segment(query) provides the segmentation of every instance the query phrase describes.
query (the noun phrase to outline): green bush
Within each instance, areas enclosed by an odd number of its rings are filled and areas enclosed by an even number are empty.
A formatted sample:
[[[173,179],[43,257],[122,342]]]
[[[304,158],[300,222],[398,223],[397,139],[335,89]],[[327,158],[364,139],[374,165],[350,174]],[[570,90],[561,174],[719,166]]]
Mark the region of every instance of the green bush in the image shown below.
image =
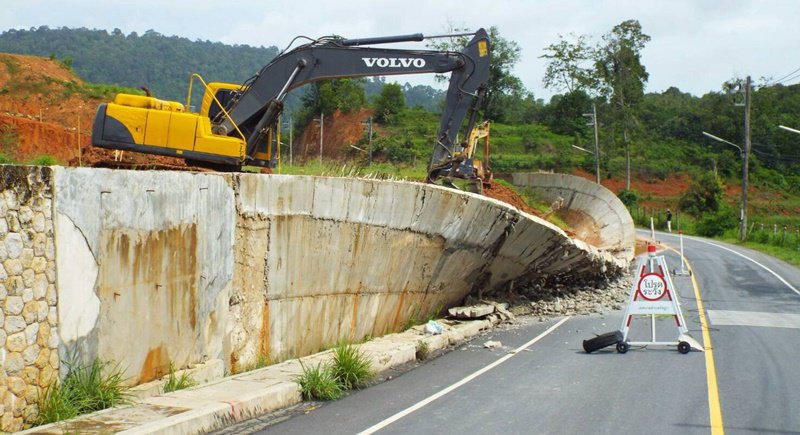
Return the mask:
[[[699,235],[707,237],[715,237],[723,235],[725,231],[736,227],[738,221],[735,214],[731,208],[726,205],[722,205],[716,212],[708,212],[699,217],[696,223],[695,230]]]
[[[38,156],[31,160],[29,164],[36,166],[53,166],[59,164],[58,160],[54,157],[49,155],[41,155],[43,156]]]
[[[622,189],[616,194],[622,203],[626,205],[626,207],[634,207],[637,205],[639,198],[639,194],[634,190]]]

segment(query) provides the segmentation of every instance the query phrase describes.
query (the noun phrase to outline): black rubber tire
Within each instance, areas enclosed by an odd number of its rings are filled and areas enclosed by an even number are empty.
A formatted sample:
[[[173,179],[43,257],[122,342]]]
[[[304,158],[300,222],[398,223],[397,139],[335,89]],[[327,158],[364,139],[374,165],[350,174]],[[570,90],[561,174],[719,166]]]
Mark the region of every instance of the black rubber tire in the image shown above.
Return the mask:
[[[619,341],[616,345],[616,349],[618,353],[623,354],[624,354],[628,351],[630,347],[628,343],[624,341]]]
[[[588,353],[613,345],[617,343],[622,339],[622,335],[620,331],[614,331],[603,334],[597,336],[591,339],[583,341],[583,349]]]
[[[682,341],[680,342],[679,342],[677,347],[678,351],[682,354],[686,354],[690,352],[691,350],[691,346],[688,342]]]

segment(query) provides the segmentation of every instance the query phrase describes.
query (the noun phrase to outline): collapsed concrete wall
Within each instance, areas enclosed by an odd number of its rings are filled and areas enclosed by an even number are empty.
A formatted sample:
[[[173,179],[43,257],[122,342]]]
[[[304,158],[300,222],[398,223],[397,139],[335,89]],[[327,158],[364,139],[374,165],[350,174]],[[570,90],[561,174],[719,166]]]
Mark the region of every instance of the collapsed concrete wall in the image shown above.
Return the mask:
[[[132,384],[144,383],[166,373],[173,364],[177,370],[210,360],[222,360],[232,373],[261,361],[276,361],[315,352],[342,339],[357,340],[397,330],[460,301],[470,293],[487,293],[547,276],[596,277],[619,274],[624,262],[570,237],[554,225],[486,197],[418,183],[299,176],[149,172],[80,168],[31,168],[19,178],[31,195],[8,194],[18,186],[4,181],[2,188],[0,230],[0,256],[31,258],[32,274],[3,258],[2,314],[8,338],[0,335],[4,361],[0,390],[1,397],[31,395],[45,384],[42,373],[59,369],[57,346],[63,359],[76,352],[87,362],[97,358],[118,363]],[[16,298],[35,300],[39,334],[25,330],[26,347],[34,335],[40,351],[35,358],[19,350],[7,327],[19,317]],[[8,359],[20,356],[40,370],[35,384],[32,370],[8,370]],[[13,399],[2,408],[4,420],[22,417]],[[20,281],[22,295],[3,290]],[[0,168],[4,177],[20,169]],[[33,231],[18,236],[27,224]]]
[[[501,289],[515,281],[521,284],[545,275],[566,274],[588,277],[617,274],[625,264],[569,237],[559,228],[498,201],[437,186],[416,183],[316,177],[239,175],[234,178],[238,216],[232,314],[237,319],[230,322],[231,366],[262,356],[274,361],[317,351],[342,339],[356,340],[400,330],[409,319],[419,319],[461,301],[468,293],[487,293]]]
[[[541,200],[548,202],[562,201],[561,209],[556,212],[579,232],[578,237],[589,241],[600,250],[611,253],[629,262],[634,258],[635,238],[635,226],[627,209],[615,194],[601,185],[573,175],[548,173],[513,173],[513,184],[530,189]]]

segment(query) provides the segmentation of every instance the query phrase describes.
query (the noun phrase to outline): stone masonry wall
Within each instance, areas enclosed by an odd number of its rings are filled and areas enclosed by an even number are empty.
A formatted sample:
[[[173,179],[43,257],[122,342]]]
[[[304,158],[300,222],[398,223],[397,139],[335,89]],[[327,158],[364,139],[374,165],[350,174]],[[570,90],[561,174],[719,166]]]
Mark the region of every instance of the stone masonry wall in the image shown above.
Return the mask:
[[[10,432],[19,430],[38,413],[37,401],[42,389],[58,377],[59,364],[55,278],[55,252],[53,228],[51,172],[50,168],[0,166],[0,367],[0,430]]]

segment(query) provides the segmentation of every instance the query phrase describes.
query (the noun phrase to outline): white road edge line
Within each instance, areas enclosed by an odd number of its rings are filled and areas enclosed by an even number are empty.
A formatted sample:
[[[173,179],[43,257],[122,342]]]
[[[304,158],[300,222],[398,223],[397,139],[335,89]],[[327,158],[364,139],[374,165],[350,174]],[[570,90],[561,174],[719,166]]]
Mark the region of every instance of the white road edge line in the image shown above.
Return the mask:
[[[754,263],[767,271],[773,275],[777,278],[794,292],[800,296],[800,290],[799,290],[793,286],[782,277],[768,267],[749,257],[748,256],[734,250],[721,245],[698,238],[686,236],[687,239],[711,245],[727,251],[731,252],[744,258]],[[659,233],[665,235],[679,237],[675,234],[663,233]]]
[[[370,427],[359,433],[359,435],[365,435],[374,433],[421,408],[467,383],[504,362],[551,333],[571,317],[564,317],[558,322],[531,340],[501,358],[444,389],[413,405]]]
[[[731,252],[744,258],[754,263],[759,266],[773,275],[777,278],[788,287],[797,294],[800,295],[800,291],[793,286],[782,277],[768,267],[751,258],[746,255],[721,245],[700,239],[692,237],[687,237],[688,239],[699,242],[711,245],[727,251]]]

